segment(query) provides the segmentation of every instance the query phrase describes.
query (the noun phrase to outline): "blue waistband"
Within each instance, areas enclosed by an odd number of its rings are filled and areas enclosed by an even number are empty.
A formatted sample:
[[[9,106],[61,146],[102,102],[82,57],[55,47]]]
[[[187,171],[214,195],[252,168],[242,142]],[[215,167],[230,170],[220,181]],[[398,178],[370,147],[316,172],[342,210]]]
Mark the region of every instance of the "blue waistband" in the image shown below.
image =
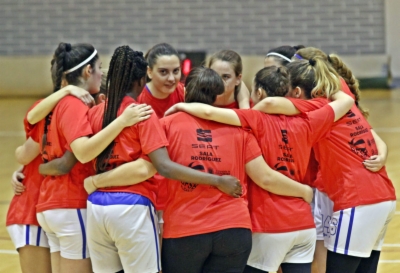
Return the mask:
[[[141,205],[150,206],[151,202],[148,198],[138,194],[123,192],[106,192],[96,191],[89,195],[88,200],[93,204],[105,206],[112,205]]]

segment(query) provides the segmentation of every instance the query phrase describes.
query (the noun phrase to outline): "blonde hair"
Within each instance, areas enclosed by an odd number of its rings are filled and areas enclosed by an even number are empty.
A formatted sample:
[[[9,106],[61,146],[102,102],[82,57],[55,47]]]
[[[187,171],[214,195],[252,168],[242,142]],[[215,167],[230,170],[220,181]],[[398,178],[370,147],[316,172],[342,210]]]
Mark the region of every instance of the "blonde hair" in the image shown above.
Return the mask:
[[[325,54],[322,50],[316,48],[310,47],[306,47],[308,48],[301,49],[297,52],[302,58],[309,59],[315,57],[319,57],[323,59],[327,62],[333,67],[340,77],[344,79],[350,90],[355,97],[355,101],[356,105],[364,117],[368,119],[369,113],[368,109],[365,109],[359,105],[360,96],[359,83],[355,76],[354,76],[352,72],[345,64],[338,55],[334,54],[328,54],[330,55]]]
[[[336,71],[321,58],[319,57],[314,57],[308,60],[301,60],[293,62],[287,65],[290,73],[290,78],[292,89],[298,86],[305,90],[305,95],[308,99],[313,98],[320,97],[324,97],[331,98],[331,96],[340,90],[340,85],[339,76]]]

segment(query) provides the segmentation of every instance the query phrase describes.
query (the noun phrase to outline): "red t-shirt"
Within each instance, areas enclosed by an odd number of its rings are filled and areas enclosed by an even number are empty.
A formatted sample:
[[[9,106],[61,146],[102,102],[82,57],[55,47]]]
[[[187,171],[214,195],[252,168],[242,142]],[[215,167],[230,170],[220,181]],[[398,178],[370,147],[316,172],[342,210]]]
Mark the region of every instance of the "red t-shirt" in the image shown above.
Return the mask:
[[[343,117],[335,123],[331,130],[329,137],[321,140],[316,144],[315,151],[316,158],[320,164],[321,178],[317,183],[323,183],[321,188],[329,197],[334,203],[334,211],[341,210],[352,207],[377,203],[390,200],[396,200],[394,187],[387,175],[385,166],[378,172],[372,172],[366,169],[362,163],[366,159],[378,153],[375,141],[370,130],[371,127],[358,109],[354,104],[350,111]],[[309,100],[290,99],[297,108],[302,112],[308,112],[319,108],[328,103],[327,99],[320,98]]]
[[[262,154],[253,135],[239,128],[197,118],[182,112],[164,118],[160,120],[166,133],[167,139],[171,141],[168,149],[171,160],[194,169],[218,175],[231,175],[236,177],[242,182],[244,195],[240,198],[233,198],[212,186],[191,184],[183,181],[168,180],[167,185],[168,198],[164,212],[164,238],[174,238],[207,233],[230,228],[246,228],[251,229],[251,223],[247,203],[247,188],[245,168],[245,164]]]
[[[50,126],[48,126],[47,141],[43,153],[43,148],[41,143],[42,158],[49,161],[58,158],[62,157],[67,150],[71,151],[70,144],[78,138],[92,135],[92,130],[88,121],[87,113],[89,108],[80,100],[72,96],[66,96],[57,104],[52,113]],[[94,173],[91,163],[83,164],[78,161],[68,174],[59,176],[46,176],[43,181],[37,206],[37,212],[41,212],[47,210],[61,208],[86,208],[87,194],[83,186],[83,180]],[[45,132],[41,130],[39,140]]]
[[[168,145],[168,141],[156,115],[152,114],[150,118],[125,129],[119,134],[115,140],[115,145],[111,156],[108,165],[109,170],[113,169],[127,162],[133,161],[139,158],[142,154],[146,155],[158,149]],[[100,189],[98,191],[111,192],[128,192],[142,195],[150,199],[154,205],[158,188],[157,182],[152,178],[138,184],[129,186],[112,187]],[[89,119],[94,133],[98,132],[102,129],[102,125],[104,112],[104,104],[100,104],[89,110]],[[125,109],[129,105],[136,102],[132,97],[125,96],[118,111],[119,116]]]
[[[22,172],[25,176],[22,182],[26,188],[24,192],[20,195],[14,195],[11,201],[7,216],[6,224],[7,226],[15,224],[30,225],[39,225],[36,216],[36,205],[38,201],[40,186],[44,177],[38,173],[39,165],[43,162],[40,155],[35,158],[35,159],[25,166],[23,168]],[[30,137],[38,143],[37,139],[34,137],[35,131],[39,124],[31,125],[27,120],[27,113],[26,115],[23,122],[27,140]],[[28,113],[32,109],[41,101],[39,100],[32,105],[27,112]]]
[[[243,128],[250,128],[254,134],[262,150],[264,158],[269,166],[290,178],[300,182],[304,182],[307,172],[312,145],[322,138],[326,137],[334,121],[334,113],[330,105],[318,110],[305,115],[291,117],[282,115],[269,115],[253,110],[235,110],[241,122]],[[249,185],[249,206],[253,227],[253,232],[268,232],[272,233],[281,232],[288,232],[316,227],[313,218],[309,204],[300,198],[276,195],[261,189],[252,181]]]
[[[174,92],[170,94],[167,98],[163,99],[159,99],[154,97],[149,90],[146,85],[137,99],[137,102],[141,103],[145,103],[151,106],[158,118],[160,118],[164,117],[164,113],[172,106],[180,102],[184,102],[184,86],[183,84],[179,82]]]

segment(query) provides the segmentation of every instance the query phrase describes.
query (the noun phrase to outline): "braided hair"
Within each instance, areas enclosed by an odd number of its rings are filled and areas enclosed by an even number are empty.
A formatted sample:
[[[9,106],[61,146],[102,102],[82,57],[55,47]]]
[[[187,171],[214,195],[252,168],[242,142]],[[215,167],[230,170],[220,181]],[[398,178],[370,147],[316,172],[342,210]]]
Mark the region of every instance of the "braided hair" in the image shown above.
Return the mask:
[[[107,76],[106,85],[106,94],[107,100],[104,106],[104,111],[102,128],[107,127],[117,116],[119,108],[123,99],[127,93],[131,91],[134,82],[140,81],[146,74],[148,64],[144,58],[142,52],[135,51],[126,45],[119,47],[115,50],[111,60]],[[105,172],[115,143],[114,141],[107,146],[107,148],[97,157],[96,164],[96,172],[99,173]]]

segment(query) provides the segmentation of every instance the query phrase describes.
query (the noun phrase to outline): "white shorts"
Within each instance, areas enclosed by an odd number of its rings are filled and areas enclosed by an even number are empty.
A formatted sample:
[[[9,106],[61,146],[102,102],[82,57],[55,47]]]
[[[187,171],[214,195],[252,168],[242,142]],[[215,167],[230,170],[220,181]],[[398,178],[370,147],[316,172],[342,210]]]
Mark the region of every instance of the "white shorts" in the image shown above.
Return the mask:
[[[314,198],[315,200],[314,219],[316,227],[317,236],[317,240],[324,240],[328,238],[329,231],[331,218],[333,213],[333,203],[325,193],[321,192],[316,188]]]
[[[160,258],[158,221],[155,209],[149,198],[136,194],[120,192],[94,192],[89,196],[87,208],[88,208],[88,241],[92,264],[94,272],[98,273],[105,272],[116,272],[123,269],[125,273],[133,272],[144,273],[153,273],[161,271],[161,262]]]
[[[272,271],[277,271],[281,263],[311,263],[313,259],[316,241],[316,233],[315,228],[297,231],[282,233],[253,233],[252,238],[252,249],[247,264],[252,267],[265,271],[271,272]]]
[[[40,226],[32,225],[21,225],[16,224],[7,226],[7,230],[17,250],[22,247],[28,245],[42,247],[49,248],[49,244],[47,236],[43,230]]]
[[[359,257],[370,257],[371,251],[374,250],[380,251],[382,247],[384,237],[389,223],[393,217],[396,207],[396,201],[387,201],[375,204],[359,206],[338,211],[333,213],[332,219],[330,225],[330,231],[326,246],[330,251],[342,254]]]
[[[60,251],[61,257],[76,260],[89,258],[89,253],[87,245],[86,232],[86,209],[53,209],[37,213],[37,218],[39,223],[48,236],[51,253]]]

